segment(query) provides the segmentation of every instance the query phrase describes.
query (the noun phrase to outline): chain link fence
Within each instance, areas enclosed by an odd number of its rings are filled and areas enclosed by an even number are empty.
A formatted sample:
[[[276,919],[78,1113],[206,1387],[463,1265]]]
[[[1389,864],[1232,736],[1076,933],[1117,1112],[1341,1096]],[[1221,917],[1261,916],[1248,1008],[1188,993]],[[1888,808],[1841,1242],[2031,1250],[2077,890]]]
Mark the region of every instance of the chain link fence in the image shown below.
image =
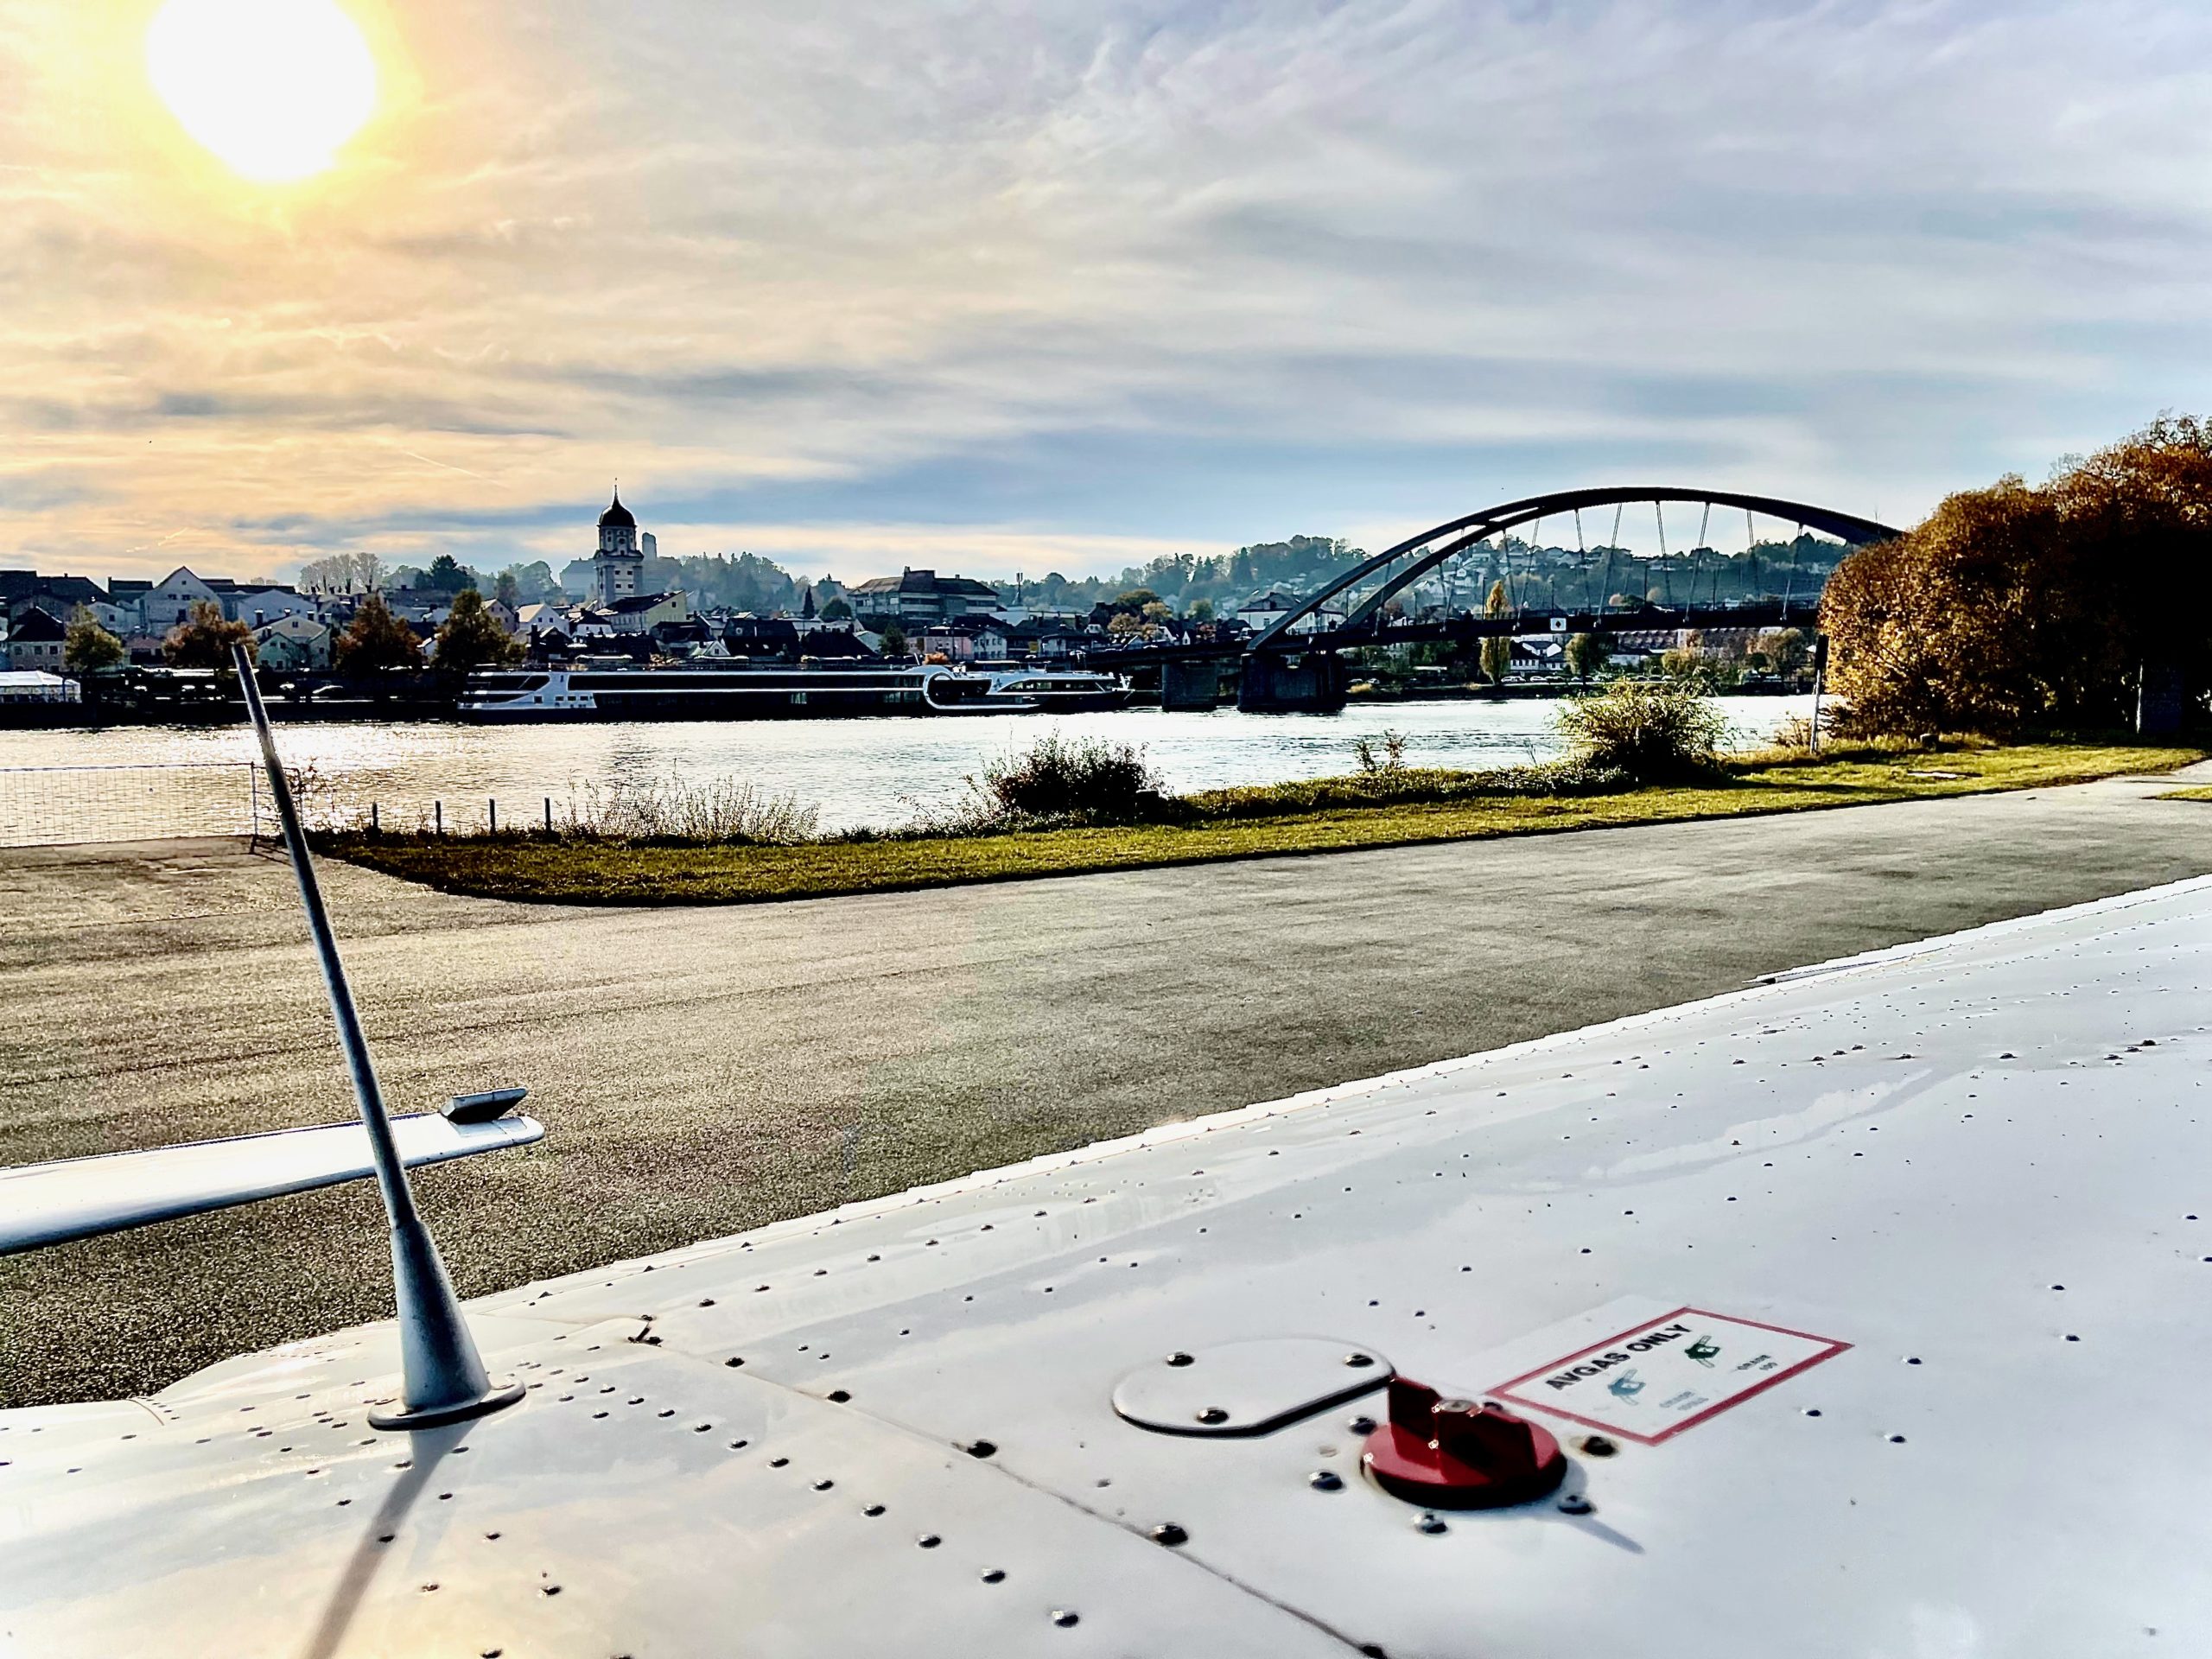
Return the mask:
[[[0,846],[25,847],[213,836],[273,842],[282,833],[261,768],[244,760],[42,767],[0,767]],[[314,824],[334,823],[351,816],[309,767],[289,773],[304,815]]]

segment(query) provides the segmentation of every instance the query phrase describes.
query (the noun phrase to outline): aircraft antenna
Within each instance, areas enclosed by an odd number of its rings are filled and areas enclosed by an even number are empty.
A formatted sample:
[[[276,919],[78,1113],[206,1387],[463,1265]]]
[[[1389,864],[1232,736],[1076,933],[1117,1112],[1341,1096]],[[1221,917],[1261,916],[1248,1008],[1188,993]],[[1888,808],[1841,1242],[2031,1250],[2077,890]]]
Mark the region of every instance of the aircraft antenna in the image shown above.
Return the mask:
[[[372,1427],[392,1429],[425,1428],[501,1408],[524,1397],[522,1384],[493,1385],[477,1351],[434,1241],[416,1208],[289,787],[245,645],[232,644],[232,662],[258,743],[372,1154],[391,1226],[395,1295],[403,1364],[404,1409],[367,1414]]]

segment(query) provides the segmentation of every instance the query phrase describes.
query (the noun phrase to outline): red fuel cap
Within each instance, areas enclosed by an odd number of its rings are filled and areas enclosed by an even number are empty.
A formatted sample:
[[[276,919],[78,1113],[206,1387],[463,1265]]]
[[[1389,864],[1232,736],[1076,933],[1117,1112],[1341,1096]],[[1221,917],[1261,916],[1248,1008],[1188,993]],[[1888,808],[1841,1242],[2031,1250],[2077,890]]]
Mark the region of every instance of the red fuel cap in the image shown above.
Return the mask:
[[[1395,1496],[1428,1507],[1470,1509],[1510,1506],[1543,1497],[1560,1484],[1568,1464],[1555,1439],[1548,1430],[1496,1404],[1441,1396],[1436,1389],[1396,1376],[1389,1383],[1389,1421],[1374,1430],[1366,1441],[1362,1460],[1378,1484]]]

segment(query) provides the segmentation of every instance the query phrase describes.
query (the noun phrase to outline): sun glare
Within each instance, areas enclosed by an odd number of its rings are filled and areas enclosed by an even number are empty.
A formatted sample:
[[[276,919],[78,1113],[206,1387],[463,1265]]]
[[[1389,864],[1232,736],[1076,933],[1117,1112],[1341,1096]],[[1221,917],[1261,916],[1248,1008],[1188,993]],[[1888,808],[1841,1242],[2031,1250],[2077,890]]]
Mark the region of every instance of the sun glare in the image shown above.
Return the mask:
[[[167,0],[148,30],[147,62],[152,86],[188,134],[243,176],[259,182],[294,181],[323,170],[373,110],[376,96],[376,65],[361,31],[334,0]]]

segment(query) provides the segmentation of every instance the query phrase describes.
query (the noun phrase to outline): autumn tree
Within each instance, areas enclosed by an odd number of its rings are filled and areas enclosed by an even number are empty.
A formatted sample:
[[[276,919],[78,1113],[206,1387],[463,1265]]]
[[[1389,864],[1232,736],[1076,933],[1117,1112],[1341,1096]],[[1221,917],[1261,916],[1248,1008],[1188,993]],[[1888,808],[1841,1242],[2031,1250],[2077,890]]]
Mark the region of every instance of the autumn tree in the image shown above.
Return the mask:
[[[1505,634],[1484,636],[1480,649],[1480,664],[1483,675],[1493,683],[1503,683],[1510,669],[1511,661],[1511,639]],[[1511,607],[1503,580],[1493,582],[1485,601],[1484,614],[1491,619],[1509,616]]]
[[[228,670],[232,665],[232,646],[234,642],[244,643],[250,660],[256,655],[257,646],[249,624],[226,620],[218,604],[205,600],[194,601],[186,618],[175,626],[165,638],[162,647],[164,660],[174,668]]]
[[[123,640],[103,626],[89,607],[80,604],[73,609],[65,633],[63,665],[70,672],[81,675],[123,662],[128,654]]]
[[[1592,632],[1579,632],[1570,636],[1566,642],[1564,651],[1566,664],[1570,672],[1578,679],[1586,683],[1604,666],[1609,654],[1608,647],[1601,637]]]
[[[880,632],[881,654],[886,657],[905,656],[909,649],[909,642],[903,628],[896,620],[886,622]]]
[[[524,649],[488,609],[480,593],[472,587],[457,594],[448,615],[435,634],[435,661],[440,671],[463,676],[478,666],[499,666],[518,661]]]
[[[391,613],[380,594],[372,594],[363,600],[346,632],[338,639],[334,650],[334,666],[342,673],[367,674],[390,669],[420,670],[423,661],[419,641],[411,626]]]
[[[1831,685],[1848,704],[1850,723],[1865,731],[2016,730],[2024,727],[2113,724],[2130,717],[2136,676],[2145,667],[2179,670],[2199,691],[2212,681],[2212,635],[2198,622],[2212,602],[2212,429],[2188,417],[2165,417],[2095,455],[2066,462],[2041,486],[2013,477],[1946,499],[1921,526],[1897,540],[1853,553],[1839,566],[1821,601],[1821,626],[1832,639]]]

